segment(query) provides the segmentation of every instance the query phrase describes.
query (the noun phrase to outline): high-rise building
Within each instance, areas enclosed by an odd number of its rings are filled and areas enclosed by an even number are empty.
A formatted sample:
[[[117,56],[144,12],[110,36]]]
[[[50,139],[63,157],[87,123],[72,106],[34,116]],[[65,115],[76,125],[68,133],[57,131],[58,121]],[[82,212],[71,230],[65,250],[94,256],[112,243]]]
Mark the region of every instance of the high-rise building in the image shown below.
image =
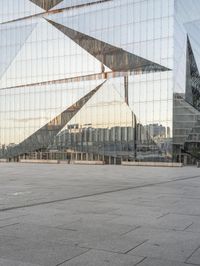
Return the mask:
[[[200,0],[42,0],[0,0],[0,142],[3,149],[0,153],[1,158],[16,159],[34,153],[48,152],[54,150],[61,152],[71,151],[89,153],[95,156],[110,156],[116,159],[158,161],[181,161],[190,162],[200,158],[200,10]]]

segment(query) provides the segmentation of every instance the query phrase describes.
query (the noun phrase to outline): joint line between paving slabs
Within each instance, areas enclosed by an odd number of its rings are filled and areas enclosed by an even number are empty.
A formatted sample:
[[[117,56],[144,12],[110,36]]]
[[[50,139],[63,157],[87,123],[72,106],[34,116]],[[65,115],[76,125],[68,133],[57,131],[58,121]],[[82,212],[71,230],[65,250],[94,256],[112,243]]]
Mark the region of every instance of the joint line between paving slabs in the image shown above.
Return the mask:
[[[134,265],[135,266],[137,266],[141,263],[147,259],[147,257],[143,257],[145,258],[141,258],[143,259]]]
[[[11,226],[18,225],[20,223],[12,223],[14,224],[3,225],[5,226],[0,226],[0,229],[5,228]]]
[[[200,247],[199,245],[191,254],[185,261],[185,263],[189,263],[188,260],[189,262],[189,260],[193,255]],[[190,263],[190,264],[191,264],[192,263]]]
[[[158,217],[156,218],[159,219],[160,219],[170,214],[170,212],[166,213],[165,213]]]
[[[124,253],[125,254],[127,254],[133,250],[140,246],[148,241],[148,240],[149,239],[145,240],[144,241],[133,248],[132,248]]]
[[[184,231],[191,227],[194,223],[192,222],[191,224],[185,227],[183,231]]]
[[[141,228],[141,226],[137,226],[134,228],[130,229],[130,230],[125,232],[119,235],[122,236],[123,236],[127,234],[140,228]]]
[[[90,248],[90,250],[103,251],[109,253],[118,254],[123,255],[126,253],[123,252],[110,250],[101,248]],[[83,246],[79,245],[81,246],[77,245],[81,248],[88,248]]]
[[[65,260],[60,263],[59,263],[54,266],[58,266],[62,265],[67,262],[71,260],[84,254],[91,250],[92,249],[87,249],[87,250],[80,254],[72,257],[72,258]]]

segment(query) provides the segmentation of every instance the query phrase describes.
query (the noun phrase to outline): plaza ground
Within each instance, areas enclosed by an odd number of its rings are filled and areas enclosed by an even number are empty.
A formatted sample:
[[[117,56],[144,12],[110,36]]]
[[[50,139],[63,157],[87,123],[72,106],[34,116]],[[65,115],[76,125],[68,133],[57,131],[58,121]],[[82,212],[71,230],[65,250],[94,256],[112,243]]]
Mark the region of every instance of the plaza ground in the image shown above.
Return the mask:
[[[179,266],[200,265],[200,169],[193,167],[174,168],[113,166],[109,165],[100,166],[74,165],[62,164],[58,165],[40,164],[0,163],[0,266],[73,266],[77,265],[84,266],[132,266],[136,265],[143,266]]]

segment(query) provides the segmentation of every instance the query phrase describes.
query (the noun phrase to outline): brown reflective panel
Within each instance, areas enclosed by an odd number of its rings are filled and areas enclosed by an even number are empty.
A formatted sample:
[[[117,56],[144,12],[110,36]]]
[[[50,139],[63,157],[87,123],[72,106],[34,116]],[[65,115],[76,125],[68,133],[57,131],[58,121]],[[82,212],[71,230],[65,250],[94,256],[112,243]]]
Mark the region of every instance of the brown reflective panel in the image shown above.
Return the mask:
[[[188,36],[187,39],[187,47],[186,66],[186,101],[193,105],[196,109],[200,111],[200,78],[199,71],[197,65],[192,48],[189,38]]]
[[[52,8],[64,0],[29,0],[32,2],[45,10],[47,10],[47,11]]]
[[[46,19],[46,20],[62,32],[85,50],[96,58],[105,65],[114,71],[128,71],[137,70],[143,72],[167,71],[170,69],[153,62],[133,54],[120,48],[114,46],[77,31],[74,30],[62,25],[50,20]]]

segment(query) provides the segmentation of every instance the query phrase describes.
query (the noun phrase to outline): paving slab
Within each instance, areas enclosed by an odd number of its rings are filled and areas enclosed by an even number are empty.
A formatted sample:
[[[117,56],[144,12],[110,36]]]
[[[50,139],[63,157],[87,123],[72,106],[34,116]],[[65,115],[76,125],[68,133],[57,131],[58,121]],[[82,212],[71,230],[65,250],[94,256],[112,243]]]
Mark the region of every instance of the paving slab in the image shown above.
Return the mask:
[[[119,253],[123,253],[125,254],[127,253],[146,242],[148,240],[146,239],[134,238],[127,236],[129,235],[124,235],[126,236],[115,237],[107,239],[97,239],[99,238],[93,239],[91,238],[85,241],[80,241],[82,242],[78,245],[81,247],[88,248],[92,248],[102,250]]]
[[[140,266],[164,266],[162,265],[167,266],[194,266],[194,265],[182,262],[179,262],[175,261],[168,259],[170,260],[163,260],[157,259],[145,258],[142,262],[137,265]]]
[[[79,266],[77,265],[86,266],[132,266],[137,265],[145,258],[140,257],[132,256],[121,254],[117,254],[104,251],[95,250],[91,250],[86,253],[75,258],[63,264],[62,266]]]
[[[54,266],[79,255],[86,253],[87,249],[56,243],[58,242],[48,242],[45,240],[34,241],[29,238],[17,238],[13,237],[8,238],[5,236],[1,236],[0,241],[0,259],[10,260],[22,263],[29,265],[28,263],[43,266]]]
[[[21,261],[14,260],[0,259],[0,266],[39,266],[39,264],[37,264],[27,263],[27,262],[25,263]]]
[[[129,254],[132,254],[138,256],[145,256],[151,258],[157,258],[167,260],[170,258],[172,260],[181,262],[185,262],[190,255],[196,248],[200,246],[200,234],[196,233],[188,232],[184,231],[166,230],[152,228],[142,227],[138,229],[129,233],[129,237],[146,237],[147,241],[141,245],[132,250]]]

